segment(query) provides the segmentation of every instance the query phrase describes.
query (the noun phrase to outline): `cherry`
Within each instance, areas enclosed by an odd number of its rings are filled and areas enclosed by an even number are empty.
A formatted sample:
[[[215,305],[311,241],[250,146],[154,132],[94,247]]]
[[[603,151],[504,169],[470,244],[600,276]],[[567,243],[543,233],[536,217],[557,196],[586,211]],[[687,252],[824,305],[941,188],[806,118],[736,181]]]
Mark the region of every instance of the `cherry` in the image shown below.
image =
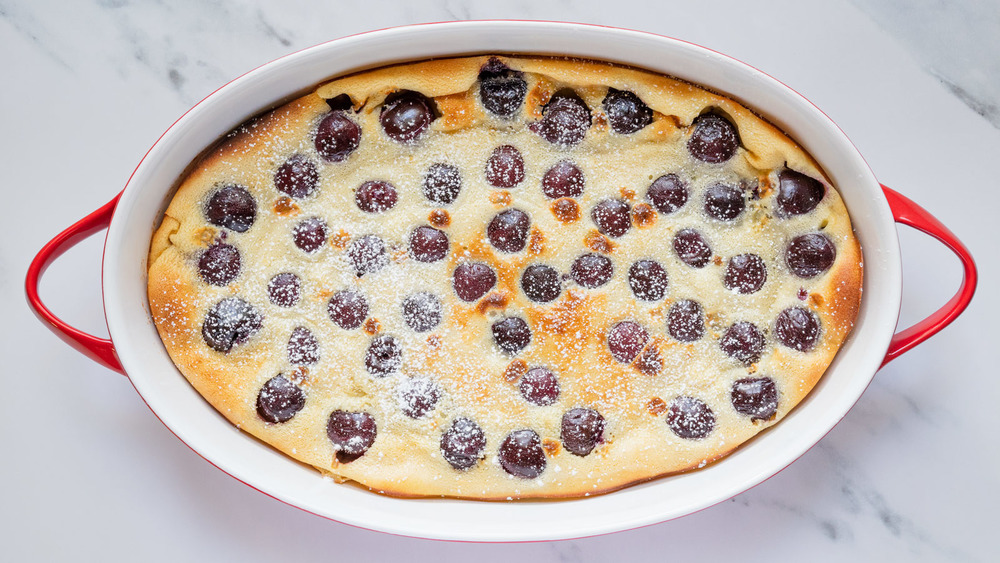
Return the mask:
[[[777,317],[775,325],[775,335],[778,341],[785,346],[803,352],[809,351],[814,348],[819,338],[820,332],[820,323],[816,314],[809,310],[801,307],[792,307],[783,310]]]
[[[587,456],[597,444],[604,441],[603,435],[605,427],[605,420],[602,415],[592,408],[572,408],[564,414],[561,421],[561,440],[567,451],[578,456]]]
[[[466,470],[477,464],[483,457],[486,445],[486,437],[481,427],[468,418],[456,418],[449,429],[443,433],[440,442],[440,449],[445,460],[454,468],[460,470]]]
[[[726,118],[714,113],[706,113],[696,118],[693,123],[695,128],[687,144],[687,148],[693,157],[704,162],[716,164],[729,160],[737,151],[740,141],[736,127]]]
[[[764,345],[764,336],[754,324],[746,321],[739,321],[730,326],[719,340],[720,348],[729,356],[747,365],[753,364],[760,359]]]
[[[508,209],[494,216],[488,226],[487,237],[492,246],[501,252],[512,253],[521,251],[526,247],[531,222],[529,216],[524,212],[518,209]]]
[[[432,202],[441,205],[451,204],[459,195],[462,185],[461,175],[457,167],[446,163],[435,163],[430,166],[423,179],[423,192],[425,197]]]
[[[786,263],[793,274],[799,277],[808,279],[816,276],[829,269],[834,263],[836,256],[836,248],[829,238],[819,233],[811,233],[796,237],[788,246],[785,253]]]
[[[287,350],[290,363],[296,365],[311,365],[317,363],[320,357],[318,340],[311,331],[304,327],[296,327],[293,331],[287,345]]]
[[[573,263],[570,270],[570,276],[578,285],[588,288],[596,288],[602,286],[610,281],[613,276],[613,266],[610,259],[602,255],[591,253],[579,256]]]
[[[825,195],[825,188],[822,183],[810,177],[795,171],[786,169],[779,174],[779,187],[775,197],[776,209],[776,214],[781,217],[788,217],[808,213],[816,207]]]
[[[282,375],[279,374],[266,382],[259,391],[256,406],[257,412],[260,418],[271,423],[282,423],[289,420],[305,406],[305,395],[302,390]]]
[[[424,377],[413,377],[404,379],[397,387],[397,396],[401,410],[406,416],[416,419],[422,418],[429,412],[434,409],[441,396],[441,391],[432,379]]]
[[[268,282],[268,292],[269,300],[275,305],[283,307],[292,307],[299,301],[301,292],[301,282],[298,276],[292,273],[285,272],[276,275]]]
[[[393,140],[402,143],[411,143],[418,139],[428,128],[432,121],[436,118],[433,101],[418,92],[412,91],[402,91],[389,96],[382,108],[379,120],[386,135]]]
[[[727,289],[743,294],[750,294],[759,291],[763,286],[767,278],[767,270],[764,261],[756,254],[748,253],[735,256],[729,260],[724,277],[724,284]]]
[[[328,313],[332,321],[340,327],[349,330],[359,328],[368,315],[369,307],[367,301],[362,294],[352,290],[341,290],[332,296],[328,304]]]
[[[562,287],[560,277],[557,271],[553,268],[547,265],[535,264],[526,268],[521,277],[521,287],[526,296],[533,301],[541,303],[546,303],[554,300],[560,295]]]
[[[523,398],[530,403],[539,406],[547,406],[553,404],[558,399],[560,391],[557,376],[550,370],[543,367],[537,367],[529,370],[521,379],[519,386],[519,390]]]
[[[225,353],[229,352],[234,346],[244,344],[263,327],[263,317],[254,307],[239,297],[229,297],[218,302],[207,312],[202,328],[202,336],[208,346],[217,351]]]
[[[622,91],[610,88],[602,103],[610,125],[615,132],[623,135],[633,133],[642,129],[652,122],[653,112],[637,95],[630,91]]]
[[[224,286],[235,280],[241,270],[241,254],[235,246],[220,243],[212,245],[201,254],[198,264],[199,275],[205,282],[211,285]]]
[[[615,199],[606,199],[601,201],[592,209],[591,218],[598,228],[599,232],[613,238],[617,238],[625,234],[631,227],[631,217],[629,207],[627,203],[621,200]]]
[[[531,342],[531,331],[527,323],[523,319],[516,317],[508,317],[492,323],[491,329],[496,345],[503,351],[509,354],[515,354],[526,347]]]
[[[712,250],[708,243],[698,230],[687,228],[677,232],[673,240],[673,247],[679,258],[688,265],[695,268],[702,268],[708,264],[712,256]]]
[[[365,412],[352,412],[340,410],[335,410],[330,415],[327,426],[327,434],[338,454],[338,460],[343,463],[352,461],[366,452],[373,444],[377,435],[377,426],[373,416]]]
[[[652,182],[647,191],[646,197],[659,212],[665,214],[673,213],[684,206],[688,200],[689,194],[686,182],[682,181],[677,175],[673,173],[661,176]]]
[[[666,270],[659,263],[654,260],[645,259],[634,262],[628,271],[628,284],[637,299],[645,301],[656,301],[663,298],[666,294],[668,286],[668,278]]]
[[[419,226],[411,233],[409,241],[409,247],[411,256],[416,260],[420,262],[436,262],[446,257],[449,249],[449,240],[447,235],[442,231],[429,226]]]
[[[402,357],[403,351],[402,347],[394,337],[387,335],[381,335],[372,339],[365,356],[365,365],[368,373],[376,377],[385,377],[396,373],[402,365]]]
[[[459,298],[464,301],[471,302],[478,300],[494,287],[497,281],[497,276],[494,270],[484,263],[465,262],[458,265],[453,272],[453,286]]]
[[[293,230],[292,234],[294,244],[301,250],[309,254],[316,252],[323,246],[326,241],[328,232],[326,222],[322,219],[318,217],[310,217],[299,222]]]
[[[381,238],[375,235],[365,235],[355,240],[347,249],[347,256],[350,262],[353,266],[358,276],[379,271],[389,263],[389,257],[384,243]]]
[[[649,333],[635,321],[627,320],[618,323],[609,330],[607,339],[610,351],[613,357],[621,363],[630,363],[640,352],[649,340]]]
[[[715,417],[713,412],[705,403],[698,399],[686,396],[681,396],[674,399],[669,405],[667,413],[667,423],[671,430],[678,436],[685,439],[703,439],[711,433],[715,425]]]
[[[491,113],[504,118],[511,118],[522,105],[527,91],[527,85],[520,72],[513,71],[495,59],[496,63],[492,66],[488,63],[479,74],[479,86],[480,99],[484,107]]]
[[[373,214],[383,212],[392,208],[396,205],[398,198],[398,194],[396,188],[391,183],[383,181],[367,181],[358,188],[355,193],[355,200],[358,207],[364,212]]]
[[[204,211],[208,222],[213,225],[241,233],[247,231],[255,221],[257,210],[256,201],[246,188],[236,185],[226,185],[214,193],[206,204]]]
[[[734,409],[742,415],[749,416],[754,420],[769,420],[775,415],[778,404],[778,395],[775,383],[770,377],[746,378],[738,380],[733,384],[731,392],[731,401]]]
[[[498,458],[501,465],[506,472],[516,477],[527,479],[537,478],[544,470],[547,462],[539,435],[535,431],[528,429],[512,431],[502,442],[498,451]]]
[[[746,204],[743,190],[736,186],[718,183],[713,185],[706,191],[704,203],[704,211],[708,216],[721,221],[728,222],[733,221],[741,215],[745,208]]]
[[[329,162],[342,162],[359,146],[361,135],[361,127],[348,117],[346,111],[332,111],[322,120],[317,128],[314,144],[317,151],[322,158]]]
[[[669,334],[678,341],[685,342],[691,342],[699,340],[704,336],[705,330],[704,314],[702,306],[696,301],[690,300],[679,300],[669,308],[667,324]]]
[[[403,318],[406,325],[416,332],[426,332],[431,330],[439,324],[442,318],[442,303],[434,294],[426,292],[419,292],[410,295],[402,303]]]
[[[531,124],[529,128],[550,143],[563,147],[573,146],[582,141],[592,122],[590,111],[585,102],[573,93],[556,93],[543,109],[543,116],[541,120]]]
[[[568,160],[561,160],[555,164],[542,176],[542,191],[548,198],[555,199],[566,197],[578,197],[583,193],[585,181],[583,173],[574,163]]]
[[[525,163],[519,150],[514,145],[503,145],[494,149],[487,161],[485,169],[485,176],[490,185],[500,188],[511,188],[521,183],[525,177]]]
[[[300,154],[294,154],[283,163],[276,172],[273,179],[275,187],[278,191],[286,194],[291,197],[298,199],[306,198],[314,193],[318,186],[319,176],[316,166],[308,157]]]

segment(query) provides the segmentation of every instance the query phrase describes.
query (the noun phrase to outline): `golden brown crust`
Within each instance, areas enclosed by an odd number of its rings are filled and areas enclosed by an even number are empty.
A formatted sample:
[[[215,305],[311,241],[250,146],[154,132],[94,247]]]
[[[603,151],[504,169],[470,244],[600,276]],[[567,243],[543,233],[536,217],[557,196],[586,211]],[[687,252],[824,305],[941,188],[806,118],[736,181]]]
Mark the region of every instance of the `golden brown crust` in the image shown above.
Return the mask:
[[[861,254],[842,200],[811,158],[779,131],[736,102],[682,82],[643,71],[585,60],[503,57],[508,67],[524,73],[529,92],[520,113],[510,122],[483,112],[475,85],[486,56],[391,66],[338,79],[254,121],[211,151],[183,181],[153,237],[149,257],[149,299],[154,320],[171,358],[200,394],[234,424],[294,458],[340,479],[354,480],[380,492],[402,496],[444,496],[486,499],[571,497],[603,493],[666,474],[698,468],[721,457],[785,416],[815,385],[850,332],[860,303]],[[205,220],[204,201],[226,184],[244,185],[257,201],[257,220],[247,233],[228,233],[226,241],[240,249],[243,262],[239,277],[221,288],[204,283],[196,270],[199,255],[224,234]],[[515,357],[527,366],[545,366],[559,375],[561,394],[555,405],[532,407],[519,394],[512,359],[494,347],[489,323],[503,315],[521,316],[533,328],[532,343]],[[567,273],[574,258],[590,250],[607,255],[615,266],[614,280],[595,290],[567,283],[558,299],[545,305],[529,301],[519,288],[520,273],[530,264],[543,263]],[[522,125],[537,120],[552,93],[571,87],[596,115],[584,141],[572,150],[554,148]],[[418,144],[406,146],[387,139],[378,125],[378,113],[387,95],[406,88],[433,97],[441,114]],[[708,109],[724,114],[737,124],[743,147],[725,168],[692,163],[684,149],[693,119]],[[205,311],[230,296],[240,296],[263,315],[262,329],[226,354],[209,349],[201,335]],[[349,94],[362,132],[361,146],[343,163],[323,164],[311,141],[317,123],[329,110],[326,99]],[[329,415],[337,409],[370,412],[379,427],[374,445],[359,459],[341,464],[325,432]],[[547,445],[547,467],[537,479],[519,479],[503,472],[496,452],[505,435],[522,428],[533,428]],[[784,220],[773,217],[773,185],[785,167],[823,181],[827,193],[814,212]],[[611,325],[633,319],[646,327],[663,368],[654,376],[611,358],[605,339]],[[782,256],[791,236],[822,231],[837,245],[833,268],[810,280],[791,276]],[[734,224],[717,224],[703,217],[700,196],[713,181],[760,182],[760,195]],[[440,454],[440,436],[458,416],[474,419],[486,432],[485,458],[467,471],[453,469]],[[294,374],[306,396],[304,407],[284,424],[266,423],[256,413],[257,392],[275,374]],[[652,124],[628,137],[610,132],[600,104],[609,87],[635,92],[655,113]],[[729,393],[734,380],[765,375],[775,378],[780,393],[774,419],[754,422],[732,408]],[[595,407],[607,421],[603,442],[585,457],[560,448],[560,420],[568,408]],[[531,242],[523,253],[499,254],[484,238],[484,228],[494,214],[511,206],[528,212],[532,222]],[[701,440],[680,439],[665,422],[665,407],[677,396],[695,396],[710,406],[716,419],[713,433]],[[773,322],[782,309],[805,306],[820,318],[821,334],[816,348],[801,353],[776,342]],[[273,173],[292,154],[304,154],[320,166],[319,194],[295,201],[274,190]],[[526,160],[526,181],[508,191],[491,188],[481,176],[485,160],[495,146],[508,143],[518,145]],[[640,205],[649,182],[663,173],[688,173],[692,194],[685,208],[659,216]],[[567,157],[578,163],[588,181],[583,195],[559,206],[541,195],[540,178],[550,165]],[[722,353],[717,339],[734,321],[751,321],[768,334],[761,360],[748,367]],[[458,166],[464,179],[460,198],[441,212],[423,199],[420,186],[426,167],[440,160]],[[727,258],[746,252],[759,253],[769,268],[762,290],[747,296],[724,290],[721,282]],[[669,271],[667,297],[651,304],[634,299],[624,278],[630,264],[639,258],[656,258]],[[359,236],[374,233],[390,243],[391,263],[384,271],[359,277],[345,265],[345,246]],[[452,292],[450,277],[456,264],[472,260],[491,264],[499,283],[478,303],[463,303]],[[668,308],[679,299],[700,299],[706,312],[706,337],[690,344],[671,339],[665,327]],[[444,301],[443,321],[432,332],[416,333],[406,327],[398,311],[403,295],[429,290]],[[441,262],[419,265],[406,255],[406,240],[413,227],[433,221],[450,236],[452,252]],[[365,352],[374,333],[396,336],[405,350],[402,373],[375,379],[364,370]],[[443,391],[436,407],[424,418],[412,419],[399,413],[398,386],[414,377],[432,377]],[[326,310],[330,296],[347,287],[365,294],[371,307],[365,329],[345,330],[333,325]],[[633,229],[613,241],[595,231],[589,209],[608,196],[633,203]],[[697,271],[681,263],[669,246],[674,233],[685,227],[702,228],[712,244],[715,262]],[[389,214],[365,215],[354,204],[354,189],[371,178],[390,181],[399,189],[399,203]],[[330,226],[328,243],[312,256],[300,252],[291,242],[291,227],[310,215],[323,217]],[[320,361],[304,369],[291,366],[285,348],[294,327],[307,327],[319,340]],[[270,304],[265,288],[272,275],[291,270],[303,279],[301,302],[291,309]]]

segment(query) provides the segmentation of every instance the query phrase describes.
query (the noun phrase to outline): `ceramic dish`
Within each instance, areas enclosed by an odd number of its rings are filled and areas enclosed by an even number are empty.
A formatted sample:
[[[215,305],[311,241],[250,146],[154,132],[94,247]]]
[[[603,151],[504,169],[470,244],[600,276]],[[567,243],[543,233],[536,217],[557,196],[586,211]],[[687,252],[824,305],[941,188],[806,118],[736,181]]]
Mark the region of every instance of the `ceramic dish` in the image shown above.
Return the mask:
[[[975,290],[976,270],[968,251],[947,229],[919,206],[880,184],[844,133],[810,102],[776,80],[729,57],[685,42],[647,33],[587,25],[543,22],[486,21],[433,24],[389,29],[348,37],[297,52],[265,65],[229,83],[191,109],[167,130],[142,160],[124,190],[110,202],[59,235],[41,250],[29,269],[26,285],[30,305],[56,334],[94,360],[126,375],[154,413],[176,436],[212,464],[254,488],[301,509],[348,524],[409,536],[476,541],[533,541],[588,536],[637,527],[683,516],[734,496],[780,471],[821,439],[853,406],[882,365],[942,329],[963,311]],[[479,502],[445,499],[401,499],[382,496],[356,486],[339,485],[236,429],[200,397],[173,365],[153,325],[146,296],[146,259],[153,230],[187,165],[233,127],[331,77],[404,61],[484,53],[559,55],[602,60],[651,70],[700,84],[742,102],[786,132],[819,162],[846,202],[863,251],[865,270],[862,305],[853,333],[813,392],[780,423],[721,461],[700,470],[655,480],[599,497],[566,501]],[[37,291],[39,277],[47,265],[71,245],[107,227],[103,266],[103,294],[110,341],[90,336],[63,323],[40,302]],[[938,238],[960,257],[966,274],[958,294],[938,312],[913,327],[894,335],[901,301],[901,267],[896,222],[907,224]]]

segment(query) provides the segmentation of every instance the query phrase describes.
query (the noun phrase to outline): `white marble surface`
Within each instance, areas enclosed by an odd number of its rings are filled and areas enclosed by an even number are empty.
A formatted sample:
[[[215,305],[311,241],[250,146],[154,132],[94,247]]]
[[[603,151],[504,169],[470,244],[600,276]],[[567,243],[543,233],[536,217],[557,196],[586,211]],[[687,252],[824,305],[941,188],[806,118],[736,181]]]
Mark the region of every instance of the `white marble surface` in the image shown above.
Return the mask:
[[[262,0],[37,2],[0,0],[0,116],[0,192],[5,198],[0,225],[0,340],[5,358],[0,418],[4,454],[0,469],[0,526],[5,560],[354,560],[601,561],[613,559],[860,560],[997,561],[994,508],[1000,499],[1000,455],[995,430],[1000,424],[1000,385],[993,356],[998,330],[996,219],[1000,204],[994,166],[1000,154],[999,6],[993,1],[959,3],[832,0],[826,3],[721,1],[706,7],[664,2],[514,2],[486,7],[473,2],[376,0],[359,3],[266,2]],[[22,285],[28,261],[50,237],[114,196],[158,135],[191,105],[238,74],[291,51],[355,32],[422,21],[503,17],[594,22],[672,35],[728,53],[779,78],[812,100],[839,124],[865,155],[879,179],[927,207],[968,244],[979,262],[983,282],[970,310],[951,327],[884,369],[845,420],[803,458],[771,479],[732,500],[679,520],[593,539],[514,545],[455,544],[394,537],[322,520],[259,494],[212,467],[174,438],[148,410],[126,380],[90,362],[63,344],[34,319],[24,303]],[[76,326],[103,333],[99,271],[102,239],[97,236],[69,252],[48,271],[42,294],[59,314]],[[960,280],[957,260],[927,237],[902,229],[905,286],[902,324],[919,319],[948,299]]]

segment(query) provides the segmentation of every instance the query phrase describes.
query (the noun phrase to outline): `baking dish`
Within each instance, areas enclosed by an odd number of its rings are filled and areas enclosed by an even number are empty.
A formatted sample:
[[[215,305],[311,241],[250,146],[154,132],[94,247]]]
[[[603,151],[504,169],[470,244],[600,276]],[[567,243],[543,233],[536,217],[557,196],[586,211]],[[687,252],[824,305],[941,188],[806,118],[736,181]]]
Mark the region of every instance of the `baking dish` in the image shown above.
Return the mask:
[[[119,196],[51,241],[32,262],[26,283],[30,305],[56,333],[101,364],[125,373],[155,414],[181,439],[204,458],[245,483],[304,510],[347,523],[404,535],[467,540],[536,540],[586,536],[639,526],[687,514],[735,495],[785,467],[823,437],[856,402],[880,366],[940,330],[960,314],[974,294],[976,269],[965,247],[933,217],[901,195],[880,186],[852,144],[836,126],[805,99],[773,79],[730,58],[687,43],[650,34],[595,26],[539,22],[463,22],[396,28],[345,38],[295,53],[250,72],[215,92],[179,119],[148,152]],[[578,501],[491,503],[437,499],[403,500],[376,495],[353,486],[338,486],[237,430],[201,398],[173,366],[153,326],[146,301],[146,257],[150,237],[177,180],[200,151],[246,119],[329,77],[403,61],[481,53],[561,54],[627,64],[689,80],[731,96],[759,112],[805,146],[837,185],[850,211],[865,256],[864,298],[855,331],[815,390],[783,422],[722,461],[696,472],[661,479],[602,496]],[[111,340],[90,337],[58,320],[37,298],[37,281],[44,267],[73,243],[107,226],[103,271],[105,310]],[[966,273],[960,292],[936,314],[895,336],[901,293],[901,264],[894,222],[909,224],[941,240],[960,256]]]

